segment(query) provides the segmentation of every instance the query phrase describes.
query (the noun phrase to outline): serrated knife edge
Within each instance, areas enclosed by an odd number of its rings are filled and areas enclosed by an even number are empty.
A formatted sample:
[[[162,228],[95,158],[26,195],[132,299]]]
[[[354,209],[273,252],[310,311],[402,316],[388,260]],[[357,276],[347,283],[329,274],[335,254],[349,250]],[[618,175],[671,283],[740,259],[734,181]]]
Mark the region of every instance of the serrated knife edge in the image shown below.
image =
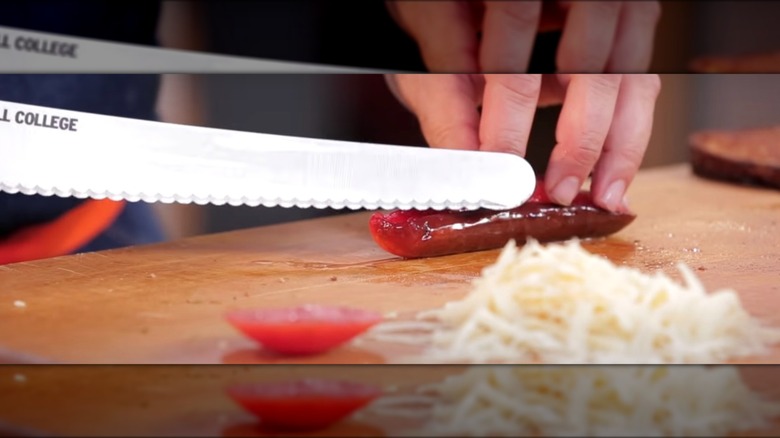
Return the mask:
[[[529,164],[518,156],[502,153],[447,150],[339,141],[225,130],[106,116],[0,101],[0,157],[0,190],[15,193],[170,202],[297,207],[436,209],[510,208],[523,203],[534,191],[535,179]],[[73,132],[14,123],[16,111],[77,119],[79,128]]]

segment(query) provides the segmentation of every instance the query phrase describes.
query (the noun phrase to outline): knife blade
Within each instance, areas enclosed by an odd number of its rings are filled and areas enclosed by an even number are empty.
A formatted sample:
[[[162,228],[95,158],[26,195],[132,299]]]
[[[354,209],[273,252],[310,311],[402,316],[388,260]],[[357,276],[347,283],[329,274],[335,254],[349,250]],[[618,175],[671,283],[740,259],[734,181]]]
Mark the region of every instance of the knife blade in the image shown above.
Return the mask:
[[[0,26],[0,73],[118,73],[164,72],[169,73],[194,73],[198,74],[215,73],[335,73],[341,74],[388,73],[394,72],[362,68],[243,57],[166,48],[150,47],[135,44],[119,43]]]
[[[363,209],[507,209],[521,205],[532,195],[536,184],[533,170],[525,159],[509,153],[436,149],[419,147],[351,142],[238,131],[124,118],[0,101],[0,190],[10,193],[68,196],[87,198],[170,203],[174,202],[199,204]]]

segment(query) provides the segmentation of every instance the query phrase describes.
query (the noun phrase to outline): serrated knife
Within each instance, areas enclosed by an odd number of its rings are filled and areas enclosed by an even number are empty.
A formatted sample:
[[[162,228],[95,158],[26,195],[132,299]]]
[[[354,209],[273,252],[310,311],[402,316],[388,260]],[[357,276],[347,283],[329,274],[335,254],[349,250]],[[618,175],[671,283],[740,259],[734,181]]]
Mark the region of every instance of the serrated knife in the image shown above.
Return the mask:
[[[0,26],[0,73],[139,73],[153,72],[206,74],[211,73],[351,73],[355,74],[370,73],[392,73],[372,69],[244,57],[159,47],[151,47],[135,44],[121,43]]]
[[[0,190],[10,193],[37,194],[134,201],[195,203],[199,204],[366,209],[473,209],[478,208],[507,209],[522,205],[536,189],[534,172],[526,160],[516,155],[494,152],[451,150],[318,139],[208,128],[85,113],[0,101]]]

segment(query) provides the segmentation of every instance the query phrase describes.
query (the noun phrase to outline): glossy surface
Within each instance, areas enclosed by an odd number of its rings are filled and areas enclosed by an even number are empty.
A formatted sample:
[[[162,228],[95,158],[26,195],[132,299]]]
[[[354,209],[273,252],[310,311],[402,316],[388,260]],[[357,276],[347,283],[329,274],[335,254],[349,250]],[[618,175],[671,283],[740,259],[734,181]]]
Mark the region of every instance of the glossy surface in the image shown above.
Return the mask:
[[[384,313],[395,312],[400,320],[409,319],[414,312],[429,309],[463,297],[483,268],[496,260],[499,249],[424,259],[405,260],[390,255],[375,244],[366,226],[370,213],[355,214],[199,237],[168,243],[0,267],[0,360],[19,363],[27,360],[71,363],[226,364],[272,363],[375,364],[391,362],[413,351],[401,346],[371,342],[353,343],[316,357],[282,358],[265,353],[223,319],[230,310],[292,307],[307,303],[355,307]],[[632,266],[650,272],[661,270],[679,279],[675,264],[682,261],[691,266],[707,288],[735,288],[750,314],[780,327],[780,193],[772,190],[722,183],[695,177],[687,165],[641,171],[628,193],[637,218],[630,226],[607,238],[593,240],[584,247],[621,265]],[[739,359],[743,363],[780,363],[780,348],[759,357]],[[18,299],[27,305],[23,308],[13,305]]]
[[[258,310],[245,309],[228,312],[226,319],[247,336],[257,341],[266,349],[282,355],[312,355],[324,353],[340,346],[368,329],[382,320],[381,314],[360,309],[311,305],[306,305],[293,308],[265,309]]]
[[[381,390],[375,386],[341,380],[309,379],[275,383],[232,385],[226,391],[230,397],[247,411],[255,415],[263,428],[274,431],[315,431],[325,429],[343,420],[381,395]]]
[[[242,366],[217,367],[209,366],[139,366],[111,367],[77,366],[61,367],[39,366],[34,367],[0,366],[0,436],[5,431],[10,436],[210,436],[234,437],[245,436],[339,436],[393,436],[420,427],[425,418],[416,419],[382,414],[369,405],[325,429],[306,433],[285,433],[264,429],[256,417],[235,403],[226,393],[226,388],[239,384],[273,384],[296,379],[348,379],[367,385],[381,387],[387,396],[411,394],[420,387],[466,371],[465,367],[413,366],[343,366],[300,366],[270,367]],[[774,367],[739,367],[746,386],[772,400],[780,400],[780,372]],[[776,421],[761,430],[748,431],[733,436],[777,436],[780,432],[780,424]]]
[[[373,214],[370,219],[370,231],[376,243],[391,254],[408,258],[432,257],[501,248],[512,238],[520,245],[531,238],[543,242],[560,241],[575,237],[583,239],[608,236],[617,232],[629,225],[637,217],[632,213],[612,213],[597,207],[592,203],[589,192],[581,192],[568,207],[552,204],[544,193],[544,183],[539,181],[534,195],[522,206],[506,211],[495,211],[484,209],[469,211],[441,211],[397,210],[386,214],[379,212]]]

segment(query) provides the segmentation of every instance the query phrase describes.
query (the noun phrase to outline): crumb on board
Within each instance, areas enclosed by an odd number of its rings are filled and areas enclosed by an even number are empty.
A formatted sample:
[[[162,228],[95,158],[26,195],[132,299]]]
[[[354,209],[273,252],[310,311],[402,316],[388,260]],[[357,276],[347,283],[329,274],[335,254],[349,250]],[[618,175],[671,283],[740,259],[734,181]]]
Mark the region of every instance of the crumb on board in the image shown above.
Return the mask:
[[[13,378],[15,382],[21,383],[25,383],[27,380],[26,376],[24,374],[16,373]]]
[[[394,319],[398,317],[398,312],[396,311],[392,311],[385,313],[384,316],[387,319]]]
[[[153,279],[157,277],[156,275],[157,274],[151,273],[148,275],[150,276],[148,277]]]
[[[337,277],[336,276],[332,276],[328,279],[333,282],[337,281]]]
[[[285,283],[287,282],[287,278],[283,277],[282,276],[279,280],[280,283]]]
[[[25,308],[27,305],[25,301],[19,300],[15,300],[13,304],[14,304],[15,307],[20,308]]]

